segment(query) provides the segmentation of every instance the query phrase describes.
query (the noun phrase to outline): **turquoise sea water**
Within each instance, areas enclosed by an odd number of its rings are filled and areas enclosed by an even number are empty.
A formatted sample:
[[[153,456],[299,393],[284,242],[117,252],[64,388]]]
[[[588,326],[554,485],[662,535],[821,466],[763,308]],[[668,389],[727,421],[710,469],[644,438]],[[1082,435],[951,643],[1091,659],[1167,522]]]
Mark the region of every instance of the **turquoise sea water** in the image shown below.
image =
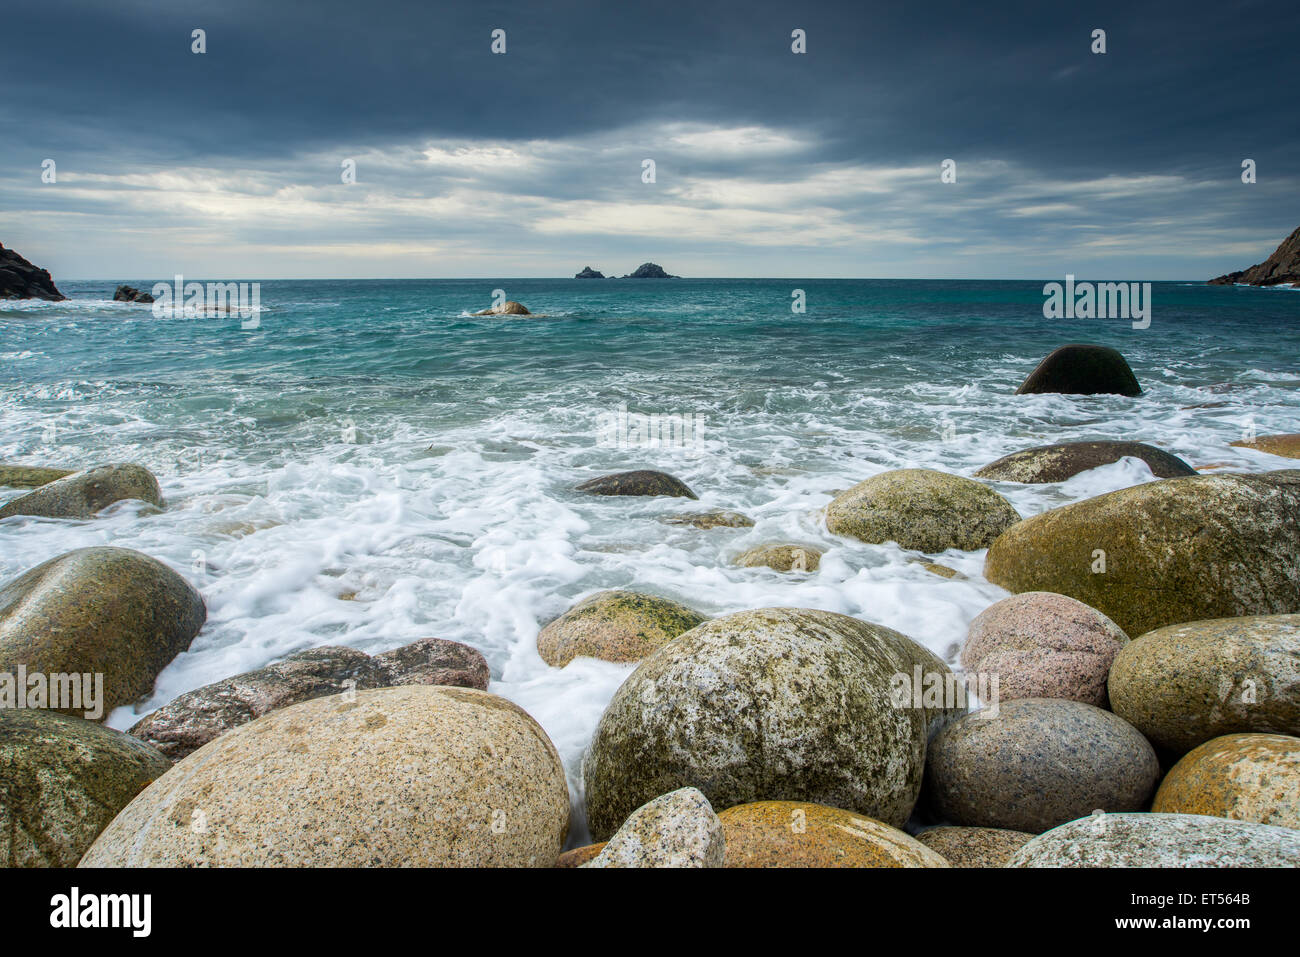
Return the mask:
[[[238,317],[156,319],[149,307],[109,302],[115,282],[63,282],[69,303],[0,303],[0,460],[81,467],[108,461],[140,461],[158,474],[170,508],[152,516],[125,502],[94,521],[0,520],[0,580],[71,548],[113,542],[164,559],[203,591],[210,620],[190,650],[165,670],[150,701],[112,716],[119,728],[182,692],[316,644],[348,644],[374,653],[430,634],[471,643],[489,658],[494,690],[519,702],[545,725],[566,760],[575,797],[580,799],[579,762],[596,720],[630,667],[582,659],[561,670],[542,663],[533,644],[539,625],[595,589],[626,586],[672,596],[714,614],[773,604],[826,608],[896,627],[950,658],[971,617],[1004,594],[981,578],[982,554],[951,552],[940,559],[970,576],[950,582],[927,573],[896,547],[856,544],[827,534],[817,513],[834,492],[888,468],[924,466],[965,474],[1012,450],[1059,440],[1110,438],[1153,442],[1197,465],[1261,470],[1295,463],[1228,444],[1246,433],[1300,432],[1300,291],[1154,283],[1151,327],[1139,331],[1123,320],[1044,320],[1042,282],[761,280],[518,280],[262,282],[260,326],[244,330]],[[1013,395],[1020,381],[1051,348],[1076,341],[1114,345],[1126,355],[1146,391],[1140,398]],[[1024,515],[1152,478],[1142,464],[1127,460],[1055,486],[997,486]],[[636,467],[663,468],[689,483],[702,500],[585,498],[571,488],[597,474]],[[689,416],[703,428],[685,447],[612,447],[602,429],[624,405],[629,413]],[[793,576],[729,565],[736,551],[767,542],[802,542],[826,551],[818,573]],[[756,520],[754,528],[701,530],[662,522],[668,514],[714,507],[740,510]],[[498,288],[543,318],[476,318]],[[807,313],[791,313],[791,290],[806,290]]]

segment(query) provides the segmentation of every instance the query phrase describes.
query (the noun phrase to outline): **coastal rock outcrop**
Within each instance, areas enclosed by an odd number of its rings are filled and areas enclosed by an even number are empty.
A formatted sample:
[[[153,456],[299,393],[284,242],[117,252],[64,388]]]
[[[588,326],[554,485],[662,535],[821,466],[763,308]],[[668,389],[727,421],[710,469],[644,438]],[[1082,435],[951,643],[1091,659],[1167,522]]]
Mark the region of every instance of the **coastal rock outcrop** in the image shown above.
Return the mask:
[[[925,773],[927,802],[942,820],[957,824],[1039,833],[1097,810],[1134,811],[1142,809],[1159,779],[1160,769],[1155,751],[1139,731],[1112,713],[1080,702],[1036,697],[1002,702],[996,714],[988,709],[970,713],[943,727],[930,744]]]
[[[1125,457],[1138,458],[1147,464],[1157,478],[1169,478],[1196,475],[1196,471],[1185,461],[1165,451],[1143,443],[1119,441],[1091,441],[1053,444],[1028,449],[1009,454],[973,473],[977,478],[1033,484],[1061,482],[1085,471],[1116,462]]]
[[[1028,592],[995,603],[971,621],[960,659],[965,671],[999,675],[999,695],[1002,700],[1036,697],[1070,699],[1101,707],[1107,707],[1107,679],[1113,660],[1130,638],[1104,614],[1067,596],[1044,592]]]
[[[1248,733],[1227,735],[1210,740],[1189,752],[1172,767],[1158,789],[1152,805],[1153,812],[1207,815],[1300,829],[1300,738],[1285,735]]]
[[[138,795],[106,828],[80,862],[85,867],[193,866],[476,867],[507,866],[552,867],[558,858],[568,826],[570,803],[561,759],[541,727],[521,708],[498,696],[468,688],[403,686],[314,699],[271,712],[220,737],[185,758]]]
[[[821,550],[811,546],[795,544],[773,544],[759,546],[746,550],[734,559],[733,564],[740,567],[766,567],[780,572],[803,571],[815,571],[820,567]]]
[[[951,675],[948,667],[928,650],[898,632],[842,615],[809,609],[769,608],[736,613],[706,622],[672,640],[645,659],[616,692],[599,723],[584,763],[588,817],[594,839],[603,839],[617,829],[632,811],[654,797],[684,786],[696,786],[719,807],[770,799],[802,800],[857,811],[897,827],[907,819],[919,793],[929,725],[945,716],[941,710],[895,705],[895,675],[911,676],[915,668],[941,677]]]
[[[1256,474],[1211,474],[1150,482],[1049,510],[1013,525],[991,545],[985,563],[985,578],[1013,592],[1046,591],[1067,595],[1098,609],[1132,637],[1171,623],[1235,616],[1300,612],[1300,469]]]
[[[1142,390],[1133,372],[1121,353],[1113,348],[1086,344],[1070,344],[1058,348],[1043,359],[1017,390],[1017,394],[1033,394],[1050,393],[1080,395],[1112,394],[1132,397],[1140,395]]]
[[[43,517],[89,519],[109,505],[121,500],[140,500],[161,509],[164,505],[157,479],[143,466],[132,464],[109,464],[73,473],[41,485],[31,492],[0,506],[0,518],[22,515]]]
[[[1179,868],[1294,867],[1300,858],[1300,830],[1196,815],[1152,813],[1102,813],[1076,820],[1039,835],[1024,845],[1007,864],[1011,867],[1073,867],[1112,868],[1119,867]]]
[[[705,621],[708,617],[670,599],[623,590],[612,590],[598,593],[583,600],[541,629],[537,638],[537,646],[542,659],[554,667],[563,667],[575,658],[582,656],[617,662],[639,661],[672,639]]]
[[[103,717],[114,707],[133,703],[151,691],[157,676],[177,654],[187,649],[207,618],[203,599],[188,582],[164,564],[144,554],[124,548],[99,546],[79,549],[45,562],[0,587],[0,672],[16,673],[20,665],[29,673],[103,675]],[[80,715],[86,708],[60,708]]]
[[[1300,432],[1291,434],[1263,435],[1253,439],[1230,442],[1231,446],[1248,448],[1287,458],[1300,458]]]
[[[1122,649],[1111,666],[1109,685],[1110,707],[1158,746],[1180,755],[1211,739],[1234,733],[1255,732],[1300,736],[1300,614],[1270,616],[1251,616],[1187,622],[1160,628],[1139,636]]]
[[[1217,277],[1207,282],[1213,285],[1229,285],[1240,284],[1268,286],[1290,283],[1300,284],[1300,227],[1291,233],[1265,261],[1245,269]]]
[[[718,814],[726,844],[726,867],[731,868],[759,868],[948,867],[948,863],[943,857],[900,830],[863,815],[819,804],[795,801],[761,801],[731,807]]]
[[[73,475],[75,470],[33,466],[26,466],[0,463],[0,487],[17,488],[37,488],[69,475]]]
[[[681,278],[666,273],[663,268],[656,264],[651,262],[647,262],[639,266],[633,273],[625,275],[623,278],[649,279],[662,279]]]
[[[169,769],[172,764],[152,747],[125,734],[82,719],[43,710],[14,710],[0,709],[0,867],[73,867],[111,819],[147,785]]]
[[[683,482],[669,474],[654,470],[635,470],[602,476],[584,482],[576,486],[576,490],[591,494],[609,496],[668,496],[698,499],[697,495]]]
[[[134,287],[124,284],[120,284],[116,289],[113,297],[113,301],[127,302],[150,303],[154,303],[155,299],[150,293],[146,293]]]
[[[971,550],[986,548],[1009,527],[1020,520],[1020,516],[1006,500],[996,492],[974,480],[929,469],[901,469],[878,474],[837,495],[825,510],[827,530],[872,544],[894,541],[902,548],[934,553],[951,548]]]
[[[724,866],[725,852],[723,829],[707,798],[696,788],[686,787],[656,798],[635,811],[593,859],[580,866],[590,868],[718,868]]]
[[[219,681],[181,695],[136,723],[129,733],[151,744],[172,760],[179,760],[220,735],[272,711],[303,701],[350,691],[411,684],[448,685],[486,690],[489,680],[489,667],[480,652],[459,643],[431,637],[374,657],[347,647],[325,646],[298,652],[266,667]]]
[[[945,858],[952,867],[973,868],[1005,867],[1012,856],[1026,843],[1035,836],[1030,833],[999,828],[956,826],[938,826],[923,831],[916,835],[916,840]]]
[[[593,269],[589,266],[585,266],[583,270],[576,274],[574,278],[581,279],[604,279],[605,277],[601,272]]]
[[[48,301],[63,301],[67,298],[56,287],[48,270],[40,269],[11,249],[7,249],[0,243],[0,299],[38,299]]]

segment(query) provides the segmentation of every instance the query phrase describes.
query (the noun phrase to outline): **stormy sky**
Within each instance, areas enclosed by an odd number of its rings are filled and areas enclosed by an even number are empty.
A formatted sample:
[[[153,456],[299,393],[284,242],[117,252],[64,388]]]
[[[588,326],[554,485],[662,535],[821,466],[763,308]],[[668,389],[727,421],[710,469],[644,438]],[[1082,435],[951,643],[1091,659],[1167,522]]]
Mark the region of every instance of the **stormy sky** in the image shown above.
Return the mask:
[[[686,276],[1026,278],[1202,279],[1261,261],[1300,221],[1300,127],[1294,105],[1296,49],[1281,7],[1271,3],[854,2],[461,2],[181,0],[48,1],[5,5],[0,72],[0,240],[63,278],[486,277],[569,276],[586,264],[619,275],[650,259]],[[791,52],[792,30],[806,31],[806,54]],[[1242,160],[1256,161],[1257,183],[1242,183]],[[941,162],[955,160],[956,183],[941,182]],[[1092,53],[1094,29],[1106,30],[1106,53]],[[505,30],[506,53],[491,52],[493,30]],[[206,53],[192,53],[194,29],[206,31]],[[642,182],[643,160],[654,159],[656,182]],[[54,159],[56,182],[42,182],[44,160]],[[344,161],[355,162],[356,183],[342,183]]]

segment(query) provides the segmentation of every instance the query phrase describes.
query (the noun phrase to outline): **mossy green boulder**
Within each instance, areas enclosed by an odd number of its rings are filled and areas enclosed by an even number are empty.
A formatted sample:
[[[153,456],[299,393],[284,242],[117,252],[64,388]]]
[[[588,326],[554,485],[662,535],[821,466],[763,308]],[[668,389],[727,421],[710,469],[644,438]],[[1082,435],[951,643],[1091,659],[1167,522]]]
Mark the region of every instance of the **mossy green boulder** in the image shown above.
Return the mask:
[[[207,617],[202,597],[186,580],[159,561],[130,549],[99,546],[72,551],[42,564],[0,587],[0,672],[16,673],[20,664],[30,673],[103,675],[103,716],[117,706],[133,703],[151,691],[157,676],[179,653],[187,649]]]
[[[109,505],[122,500],[139,500],[159,508],[164,506],[157,480],[147,468],[132,464],[109,464],[70,474],[41,486],[29,493],[0,506],[0,518],[19,516],[89,519]]]
[[[708,621],[672,640],[649,656],[615,693],[598,726],[584,763],[588,819],[594,840],[608,838],[634,810],[654,797],[687,786],[698,787],[717,809],[760,800],[807,801],[855,811],[897,827],[907,819],[919,793],[928,732],[945,714],[895,699],[896,676],[922,672],[949,676],[949,668],[925,648],[893,630],[830,612],[789,608],[769,608],[736,613]]]
[[[1013,592],[1046,591],[1067,595],[1101,611],[1129,635],[1137,635],[1169,624],[1222,617],[1300,612],[1300,469],[1251,475],[1239,474],[1201,475],[1146,483],[1047,511],[1011,526],[991,545],[985,563],[985,578]]]
[[[72,470],[44,467],[0,463],[0,487],[19,488],[35,488],[45,485],[69,475],[74,474]]]
[[[1154,744],[1180,755],[1209,740],[1228,734],[1252,732],[1300,735],[1300,614],[1213,619],[1169,626],[1143,634],[1120,650],[1110,668],[1108,687],[1112,710],[1137,727]]]
[[[927,469],[903,469],[881,473],[838,494],[825,510],[828,531],[873,544],[895,541],[901,547],[935,554],[950,548],[976,550],[988,547],[1001,533],[1021,519],[1018,513],[1000,494],[972,479]]]
[[[129,736],[83,719],[41,710],[5,710],[0,710],[0,867],[74,867],[102,830],[145,786],[168,770],[172,763],[154,748]]]
[[[706,616],[670,599],[626,590],[612,590],[597,593],[580,602],[541,629],[536,640],[539,652],[545,662],[555,667],[563,667],[577,657],[590,657],[617,662],[639,661],[667,642],[706,620]]]

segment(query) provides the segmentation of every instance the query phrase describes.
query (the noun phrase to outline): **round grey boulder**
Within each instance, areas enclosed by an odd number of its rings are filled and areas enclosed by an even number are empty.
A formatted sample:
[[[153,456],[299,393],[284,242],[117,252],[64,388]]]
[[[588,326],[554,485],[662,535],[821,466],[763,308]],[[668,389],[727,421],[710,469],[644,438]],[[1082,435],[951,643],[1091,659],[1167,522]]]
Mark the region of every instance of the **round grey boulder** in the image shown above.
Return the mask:
[[[1047,445],[1014,452],[983,467],[974,473],[977,478],[1033,484],[1062,482],[1080,473],[1130,457],[1143,460],[1158,479],[1196,475],[1196,471],[1185,461],[1163,450],[1143,443],[1120,441],[1087,441]]]
[[[159,508],[165,507],[157,480],[147,468],[133,464],[110,464],[74,473],[42,485],[26,495],[0,506],[0,518],[22,515],[44,517],[89,519],[109,505],[122,500],[139,500]]]

